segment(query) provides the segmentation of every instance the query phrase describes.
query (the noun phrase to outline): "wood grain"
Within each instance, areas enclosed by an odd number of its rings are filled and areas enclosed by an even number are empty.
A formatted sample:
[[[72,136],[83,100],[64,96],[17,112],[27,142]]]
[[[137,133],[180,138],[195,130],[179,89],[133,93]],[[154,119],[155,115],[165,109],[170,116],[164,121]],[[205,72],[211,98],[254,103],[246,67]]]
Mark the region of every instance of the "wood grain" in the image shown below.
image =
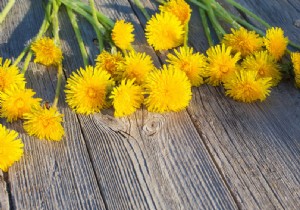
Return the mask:
[[[9,193],[7,188],[7,184],[5,180],[4,175],[2,171],[0,171],[0,209],[3,210],[9,210],[10,208],[9,201],[9,197],[8,193]]]
[[[50,142],[43,140],[38,140],[27,135],[22,128],[21,122],[10,124],[4,123],[9,127],[18,131],[25,144],[25,156],[9,170],[9,180],[12,202],[11,209],[105,209],[105,205],[102,199],[101,192],[97,182],[89,156],[76,115],[71,110],[65,106],[63,95],[59,104],[61,112],[64,114],[64,124],[66,135],[61,142]],[[38,31],[44,12],[41,1],[35,1],[19,0],[12,11],[13,15],[8,16],[6,22],[1,26],[1,30],[6,32],[1,37],[1,43],[0,54],[4,57],[16,56],[22,50],[25,43],[34,36],[34,32]],[[40,65],[31,64],[26,75],[27,79],[27,87],[32,88],[37,92],[37,96],[41,97],[46,101],[52,101],[54,97],[54,92],[56,84],[56,70],[53,68],[46,69]],[[66,51],[66,57],[73,53]],[[7,49],[12,50],[7,53]]]

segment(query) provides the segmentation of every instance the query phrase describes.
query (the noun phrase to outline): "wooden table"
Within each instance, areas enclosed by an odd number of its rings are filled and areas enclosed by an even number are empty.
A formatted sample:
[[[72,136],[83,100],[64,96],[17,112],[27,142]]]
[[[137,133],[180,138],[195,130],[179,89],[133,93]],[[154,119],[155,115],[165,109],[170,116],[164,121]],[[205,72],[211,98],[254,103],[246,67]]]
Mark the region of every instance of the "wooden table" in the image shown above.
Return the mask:
[[[0,209],[163,209],[300,209],[300,91],[293,86],[292,81],[283,81],[279,86],[272,89],[271,95],[266,101],[251,104],[239,103],[225,96],[222,88],[205,85],[193,89],[193,98],[188,109],[179,113],[160,114],[148,113],[145,108],[139,110],[132,116],[120,119],[114,118],[112,110],[106,110],[101,113],[89,116],[77,115],[68,108],[62,94],[59,106],[64,115],[66,135],[61,142],[50,142],[29,137],[24,133],[21,120],[10,125],[1,118],[1,123],[18,131],[25,144],[25,156],[9,169],[9,173],[0,173]],[[26,44],[37,32],[44,16],[43,3],[39,0],[18,0],[0,29],[0,56],[7,58],[16,58]],[[295,42],[300,43],[300,30],[296,20],[300,18],[300,0],[250,0],[238,1],[273,25],[282,27],[289,38]],[[138,51],[147,51],[159,65],[158,55],[146,44],[144,35],[145,19],[131,1],[123,0],[97,0],[97,8],[114,20],[123,18],[134,23],[136,30],[136,40],[134,46]],[[79,49],[65,10],[63,8],[60,14],[60,32],[64,54],[64,69],[66,78],[74,70],[82,66]],[[47,69],[32,62],[27,73],[28,87],[32,88],[45,100],[52,101],[55,93],[56,77],[55,69]],[[204,53],[208,46],[205,39],[197,11],[195,7],[190,26],[190,45]],[[92,64],[98,52],[93,40],[95,36],[91,26],[81,18],[80,24]],[[144,0],[147,9],[152,15],[157,9],[157,4],[149,0]],[[1,0],[0,7],[2,9],[8,0]]]

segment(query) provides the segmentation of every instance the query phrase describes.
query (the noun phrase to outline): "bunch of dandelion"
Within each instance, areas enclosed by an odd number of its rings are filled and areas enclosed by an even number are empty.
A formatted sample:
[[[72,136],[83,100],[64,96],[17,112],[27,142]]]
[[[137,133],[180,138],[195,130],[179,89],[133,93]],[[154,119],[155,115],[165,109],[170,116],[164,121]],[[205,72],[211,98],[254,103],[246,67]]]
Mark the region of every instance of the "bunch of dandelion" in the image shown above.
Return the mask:
[[[18,138],[18,134],[17,132],[13,130],[9,130],[4,126],[0,123],[0,169],[5,172],[7,172],[9,167],[15,162],[20,160],[22,156],[24,151],[23,148],[24,146],[22,140]]]

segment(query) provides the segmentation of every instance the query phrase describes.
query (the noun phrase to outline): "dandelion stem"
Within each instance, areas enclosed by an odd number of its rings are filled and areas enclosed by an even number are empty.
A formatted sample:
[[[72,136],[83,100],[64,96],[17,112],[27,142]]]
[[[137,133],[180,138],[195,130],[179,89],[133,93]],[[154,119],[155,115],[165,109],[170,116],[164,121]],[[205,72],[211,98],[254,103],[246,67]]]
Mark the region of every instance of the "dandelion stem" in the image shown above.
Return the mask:
[[[32,51],[29,51],[26,57],[23,65],[22,72],[21,73],[25,74],[27,70],[33,54]]]
[[[213,46],[213,41],[211,37],[211,33],[208,25],[207,17],[205,13],[205,10],[199,7],[199,11],[203,26],[204,32],[207,38],[209,46]]]
[[[58,0],[53,0],[53,15],[52,19],[53,31],[54,41],[56,45],[60,46],[59,33],[59,24],[58,15],[59,5],[57,1]]]
[[[103,37],[99,30],[98,31],[99,26],[100,28],[101,26],[98,20],[96,13],[95,5],[94,0],[89,0],[91,9],[92,9],[92,15],[93,19],[96,24],[97,25],[93,25],[93,27],[97,37],[99,45],[99,51],[101,52],[103,50],[104,46]]]
[[[228,3],[235,7],[243,12],[256,20],[263,25],[268,28],[271,27],[268,23],[255,14],[253,13],[249,10],[244,7],[240,4],[233,0],[226,0]]]
[[[88,64],[88,55],[86,51],[80,31],[77,23],[76,18],[73,12],[70,8],[67,7],[67,13],[69,17],[71,24],[75,33],[76,38],[80,49],[83,60],[84,66],[87,66]]]
[[[51,2],[49,2],[46,7],[46,13],[43,21],[38,33],[34,39],[35,40],[40,38],[48,29],[50,24],[49,25],[48,16],[49,16],[52,5]],[[26,54],[30,49],[31,45],[32,42],[26,46],[17,58],[13,63],[13,66],[17,66]],[[25,70],[24,72],[24,67],[22,71],[24,73],[27,71]],[[29,64],[28,62],[27,66]]]
[[[184,37],[184,47],[187,48],[188,48],[188,41],[189,27],[188,22],[187,22],[184,27],[184,34],[185,32]]]
[[[208,8],[207,13],[209,18],[215,31],[217,35],[219,40],[222,40],[224,34],[226,33],[220,24],[216,17],[212,8],[210,4],[210,0],[205,0],[205,1],[207,5],[207,10]]]
[[[150,18],[150,16],[144,7],[140,0],[134,0],[135,5],[139,8],[147,20],[151,19]]]
[[[84,16],[85,17],[89,15],[85,13],[89,13],[92,14],[92,10],[89,5],[88,5],[84,3],[79,1],[74,1],[76,2],[69,0],[61,0],[62,3],[74,10],[78,13]],[[96,11],[96,13],[97,17],[100,22],[106,29],[110,30],[113,28],[114,24],[114,22],[99,11]],[[81,14],[84,13],[85,15]],[[89,21],[90,23],[90,20]]]
[[[55,97],[53,103],[53,107],[57,107],[58,102],[61,88],[63,73],[62,63],[61,62],[58,66],[57,80],[57,84],[55,93]]]
[[[8,2],[1,13],[0,14],[0,24],[2,23],[11,9],[15,3],[15,0],[9,0]]]

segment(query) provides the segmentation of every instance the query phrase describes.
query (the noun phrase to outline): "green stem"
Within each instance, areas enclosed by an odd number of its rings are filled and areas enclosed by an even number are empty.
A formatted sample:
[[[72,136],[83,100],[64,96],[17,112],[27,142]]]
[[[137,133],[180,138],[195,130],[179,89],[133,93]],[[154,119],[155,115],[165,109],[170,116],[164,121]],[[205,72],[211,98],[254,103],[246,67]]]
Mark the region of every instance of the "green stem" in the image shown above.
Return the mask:
[[[76,3],[72,2],[71,2],[68,0],[61,0],[62,3],[67,7],[73,10],[77,13],[81,15],[93,26],[97,26],[97,24],[94,20],[91,15],[86,12],[86,11],[79,7],[78,6],[76,1]],[[104,34],[106,33],[106,29],[101,25],[100,26],[98,25],[99,26],[98,31],[99,29],[101,33]]]
[[[23,65],[22,72],[21,73],[25,74],[27,70],[33,54],[32,51],[29,51],[26,57]]]
[[[163,0],[157,0],[155,1],[161,4],[165,4],[167,2]]]
[[[210,0],[205,0],[207,8],[208,8],[207,13],[210,20],[214,29],[215,30],[219,40],[222,40],[224,34],[226,34],[225,30],[222,27],[216,17],[212,8],[210,4]]]
[[[15,0],[9,0],[7,4],[4,8],[2,12],[0,14],[0,24],[1,24],[11,9],[15,3]]]
[[[61,0],[64,4],[74,10],[78,13],[86,17],[87,13],[88,13],[92,14],[92,10],[89,5],[88,5],[84,3],[79,1],[65,0]],[[106,29],[110,30],[112,29],[114,25],[114,21],[113,21],[107,17],[102,13],[100,11],[96,11],[96,13],[97,17],[100,22]],[[84,15],[80,13],[85,13]]]
[[[139,8],[147,20],[151,19],[150,18],[150,16],[144,7],[140,0],[134,0],[135,5]]]
[[[50,24],[49,25],[48,19],[51,9],[52,5],[49,1],[46,7],[46,13],[41,26],[38,33],[34,39],[32,40],[36,40],[40,38],[48,29]],[[13,66],[17,66],[26,54],[30,49],[32,41],[28,46],[26,46],[14,62],[13,61]],[[24,67],[23,69],[23,70],[25,74]]]
[[[208,41],[209,46],[213,46],[214,45],[211,37],[211,33],[208,25],[207,17],[205,13],[205,10],[199,7],[199,11],[202,22],[205,35]]]
[[[61,62],[58,66],[58,71],[57,75],[58,81],[57,79],[57,84],[55,92],[55,97],[53,103],[52,107],[53,105],[53,107],[57,107],[58,102],[61,88],[62,84],[63,71],[62,64]]]
[[[187,48],[188,48],[188,39],[189,29],[189,25],[188,24],[190,23],[187,22],[184,27],[184,33],[185,31],[184,38],[184,47]]]
[[[268,23],[255,14],[253,13],[249,10],[244,7],[240,4],[236,2],[233,0],[226,0],[228,3],[235,7],[243,12],[256,20],[263,25],[268,28],[271,27]]]
[[[58,0],[53,0],[53,15],[52,19],[53,31],[54,41],[56,45],[60,46],[59,31],[59,24],[58,15],[59,5]]]
[[[251,30],[252,30],[256,31],[259,35],[264,36],[265,34],[265,33],[256,27],[244,20],[234,15],[231,15],[233,19],[234,19],[242,25],[247,28]]]
[[[70,8],[67,7],[67,13],[69,17],[71,24],[75,33],[76,38],[80,49],[83,60],[84,66],[87,66],[88,64],[88,57],[83,41],[80,30],[79,29],[76,19],[76,18],[73,12]]]
[[[97,37],[99,45],[99,51],[101,52],[103,50],[104,46],[103,37],[99,30],[98,31],[99,26],[100,28],[101,26],[98,20],[96,13],[95,5],[94,0],[89,0],[91,9],[92,9],[92,14],[94,22],[95,20],[96,26],[93,25],[93,27]]]
[[[204,9],[206,12],[208,9],[206,5],[202,3],[197,0],[189,0],[189,1],[202,9]]]

